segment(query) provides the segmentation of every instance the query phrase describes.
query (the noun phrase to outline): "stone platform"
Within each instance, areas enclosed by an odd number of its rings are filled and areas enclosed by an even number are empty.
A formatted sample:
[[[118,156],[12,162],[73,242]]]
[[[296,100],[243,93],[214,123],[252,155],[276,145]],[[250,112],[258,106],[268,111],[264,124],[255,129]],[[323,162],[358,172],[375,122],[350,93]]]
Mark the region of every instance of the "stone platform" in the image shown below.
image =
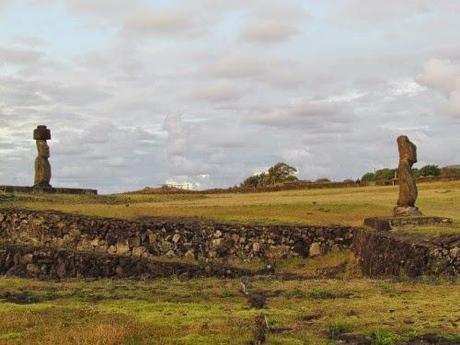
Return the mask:
[[[372,228],[378,231],[389,231],[395,228],[406,226],[412,226],[435,225],[447,225],[452,224],[452,219],[443,217],[416,216],[418,217],[378,217],[366,218],[364,221],[364,225]]]
[[[12,186],[0,185],[0,192],[13,193],[40,193],[63,194],[76,194],[93,195],[97,195],[99,191],[92,189],[68,188],[55,188],[53,187],[49,189],[38,189],[33,187],[25,186]]]

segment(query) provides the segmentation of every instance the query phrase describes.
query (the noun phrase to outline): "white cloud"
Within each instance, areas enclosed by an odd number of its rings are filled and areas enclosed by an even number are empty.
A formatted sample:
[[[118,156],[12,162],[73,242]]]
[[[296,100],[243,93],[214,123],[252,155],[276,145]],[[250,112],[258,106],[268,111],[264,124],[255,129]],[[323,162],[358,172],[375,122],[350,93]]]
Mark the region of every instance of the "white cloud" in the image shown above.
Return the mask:
[[[425,65],[423,73],[418,79],[421,84],[440,92],[446,97],[447,101],[446,107],[449,113],[453,114],[455,116],[460,116],[460,63],[456,63],[450,60],[430,59]]]
[[[419,78],[420,82],[425,85],[433,88],[442,92],[447,95],[458,88],[460,88],[460,64],[455,63],[449,60],[431,59],[424,65],[424,70],[422,74]]]

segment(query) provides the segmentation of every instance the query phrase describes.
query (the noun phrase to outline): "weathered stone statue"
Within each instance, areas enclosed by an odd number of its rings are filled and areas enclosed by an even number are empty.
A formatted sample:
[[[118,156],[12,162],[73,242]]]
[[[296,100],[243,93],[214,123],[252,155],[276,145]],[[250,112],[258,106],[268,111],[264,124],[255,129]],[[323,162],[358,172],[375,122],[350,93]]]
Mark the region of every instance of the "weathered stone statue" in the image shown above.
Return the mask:
[[[399,165],[398,169],[399,189],[399,197],[397,205],[394,210],[394,216],[421,216],[422,214],[415,205],[418,194],[416,183],[411,168],[417,161],[416,146],[411,142],[407,136],[401,136],[397,139],[399,154]]]
[[[40,189],[44,190],[51,189],[50,181],[51,179],[51,167],[49,162],[50,152],[49,147],[46,141],[51,139],[51,133],[49,129],[45,126],[38,126],[33,133],[33,137],[36,142],[38,153],[38,155],[35,161],[35,169],[34,188]]]

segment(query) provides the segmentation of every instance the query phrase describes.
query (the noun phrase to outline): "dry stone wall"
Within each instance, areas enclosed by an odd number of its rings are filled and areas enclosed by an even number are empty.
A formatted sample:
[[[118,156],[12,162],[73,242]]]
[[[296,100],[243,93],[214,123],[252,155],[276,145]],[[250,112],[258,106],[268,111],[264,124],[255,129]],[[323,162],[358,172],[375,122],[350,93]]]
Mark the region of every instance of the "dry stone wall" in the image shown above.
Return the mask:
[[[216,276],[224,278],[231,278],[255,274],[248,270],[231,267],[210,263],[197,264],[161,261],[137,257],[83,252],[71,250],[7,243],[0,243],[0,275],[8,275],[44,279],[83,278],[91,278],[95,279],[104,278],[139,278],[146,279],[175,276],[182,278]]]
[[[243,260],[262,259],[268,260],[298,256],[320,255],[334,249],[350,248],[356,228],[347,226],[270,225],[249,225],[220,223],[192,220],[168,219],[158,219],[152,218],[136,221],[66,214],[53,211],[38,211],[11,209],[2,209],[0,213],[0,237],[11,242],[60,248],[79,251],[148,258],[163,256],[180,258],[209,259],[221,259],[234,258]]]
[[[390,231],[376,231],[372,229],[364,229],[356,233],[354,240],[354,250],[360,264],[362,270],[365,275],[374,277],[385,276],[403,276],[414,277],[423,275],[446,276],[458,276],[460,273],[460,235],[457,234],[445,235],[435,238],[430,238]]]

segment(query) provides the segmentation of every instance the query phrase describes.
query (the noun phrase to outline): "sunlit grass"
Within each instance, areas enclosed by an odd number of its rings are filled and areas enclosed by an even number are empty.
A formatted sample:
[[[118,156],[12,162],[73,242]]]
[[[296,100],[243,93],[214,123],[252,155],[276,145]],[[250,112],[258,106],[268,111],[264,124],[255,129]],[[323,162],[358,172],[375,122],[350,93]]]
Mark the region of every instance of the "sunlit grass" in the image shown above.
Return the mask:
[[[364,218],[372,216],[382,216],[391,215],[397,198],[397,187],[390,186],[384,187],[371,187],[284,191],[267,193],[235,194],[170,194],[139,195],[81,196],[54,195],[50,196],[19,196],[17,200],[0,202],[0,207],[25,207],[33,209],[51,209],[80,214],[110,217],[133,218],[147,216],[170,217],[196,217],[231,222],[286,223],[332,224],[361,225]],[[460,181],[450,182],[426,183],[419,185],[419,196],[418,205],[424,214],[449,217],[460,223]]]

